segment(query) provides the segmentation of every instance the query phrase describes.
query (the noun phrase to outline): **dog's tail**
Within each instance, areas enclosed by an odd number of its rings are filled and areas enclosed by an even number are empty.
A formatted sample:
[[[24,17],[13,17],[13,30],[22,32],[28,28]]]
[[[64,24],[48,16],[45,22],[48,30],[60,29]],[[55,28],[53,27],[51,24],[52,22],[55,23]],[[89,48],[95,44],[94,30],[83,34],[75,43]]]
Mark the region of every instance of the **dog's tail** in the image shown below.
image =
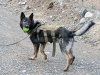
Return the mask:
[[[70,35],[71,36],[81,36],[82,35],[90,29],[95,23],[91,21],[87,21],[89,22],[85,22],[84,25],[80,27],[77,31],[73,31]]]

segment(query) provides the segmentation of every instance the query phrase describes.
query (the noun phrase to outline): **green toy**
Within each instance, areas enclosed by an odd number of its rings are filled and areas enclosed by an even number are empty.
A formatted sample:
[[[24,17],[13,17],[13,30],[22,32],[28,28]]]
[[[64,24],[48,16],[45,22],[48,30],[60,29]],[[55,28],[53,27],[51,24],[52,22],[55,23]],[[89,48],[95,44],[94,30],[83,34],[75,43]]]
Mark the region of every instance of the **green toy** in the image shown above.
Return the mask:
[[[25,32],[28,32],[29,30],[29,28],[23,28],[24,33]]]

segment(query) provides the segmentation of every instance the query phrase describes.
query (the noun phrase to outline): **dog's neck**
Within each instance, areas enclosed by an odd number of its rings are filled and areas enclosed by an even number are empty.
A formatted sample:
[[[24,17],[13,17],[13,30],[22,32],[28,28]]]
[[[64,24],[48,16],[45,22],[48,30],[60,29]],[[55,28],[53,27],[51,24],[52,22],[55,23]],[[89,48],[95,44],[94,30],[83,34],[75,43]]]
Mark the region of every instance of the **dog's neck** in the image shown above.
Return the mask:
[[[31,35],[32,34],[37,30],[37,28],[41,26],[41,23],[37,21],[33,24],[33,25],[29,32],[27,33]]]

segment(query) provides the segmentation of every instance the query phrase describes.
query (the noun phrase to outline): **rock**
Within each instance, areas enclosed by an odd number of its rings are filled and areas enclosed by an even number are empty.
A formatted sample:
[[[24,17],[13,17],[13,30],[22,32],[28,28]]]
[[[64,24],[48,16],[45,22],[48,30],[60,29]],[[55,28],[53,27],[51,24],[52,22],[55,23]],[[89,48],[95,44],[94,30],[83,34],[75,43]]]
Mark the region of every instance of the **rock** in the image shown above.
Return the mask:
[[[100,12],[99,11],[95,11],[97,12],[93,14],[97,17],[95,18],[100,20]]]
[[[15,9],[15,11],[18,11],[18,9]]]
[[[22,73],[25,73],[26,71],[27,70],[22,70]]]
[[[80,23],[81,24],[85,22],[87,20],[85,18],[81,18]]]
[[[54,3],[52,2],[51,2],[48,7],[47,9],[52,9],[54,7]]]
[[[76,17],[75,16],[74,21],[77,21],[79,19]]]
[[[64,11],[63,9],[62,13],[66,12]]]
[[[35,11],[38,9],[34,8]]]
[[[83,7],[82,9],[81,7],[81,11],[80,9],[79,13],[83,18],[85,14],[86,14],[87,10],[87,9]]]
[[[92,18],[93,17],[93,13],[89,12],[87,12],[84,17],[87,18]]]
[[[53,16],[50,16],[51,19]]]
[[[74,1],[77,2],[77,0]]]
[[[12,1],[13,0],[8,0],[8,2]]]
[[[31,7],[27,5],[23,8],[26,9],[30,9]]]
[[[19,2],[19,5],[24,5],[28,2],[26,1],[24,2]]]

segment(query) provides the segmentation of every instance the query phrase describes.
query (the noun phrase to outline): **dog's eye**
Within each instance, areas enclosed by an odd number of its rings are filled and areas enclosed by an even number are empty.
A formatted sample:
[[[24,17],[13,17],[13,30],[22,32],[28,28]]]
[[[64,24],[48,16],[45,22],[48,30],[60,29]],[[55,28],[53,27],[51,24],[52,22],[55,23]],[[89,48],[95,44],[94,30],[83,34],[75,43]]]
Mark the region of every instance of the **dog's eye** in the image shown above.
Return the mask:
[[[29,23],[28,23],[29,25],[31,24]]]
[[[22,21],[25,22],[26,22],[26,20]]]

